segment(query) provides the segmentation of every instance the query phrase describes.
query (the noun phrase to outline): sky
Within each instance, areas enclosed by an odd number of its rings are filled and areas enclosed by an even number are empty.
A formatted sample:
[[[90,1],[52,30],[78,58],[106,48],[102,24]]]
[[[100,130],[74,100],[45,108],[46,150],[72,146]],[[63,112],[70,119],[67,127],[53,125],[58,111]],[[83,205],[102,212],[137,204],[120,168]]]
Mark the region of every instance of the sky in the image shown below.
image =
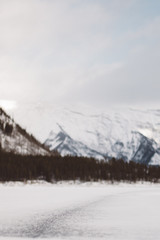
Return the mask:
[[[0,104],[13,108],[24,102],[41,102],[44,104],[52,103],[57,104],[71,103],[78,104],[88,104],[97,107],[111,105],[146,105],[150,104],[157,105],[160,103],[160,31],[160,0],[42,0],[0,0]]]

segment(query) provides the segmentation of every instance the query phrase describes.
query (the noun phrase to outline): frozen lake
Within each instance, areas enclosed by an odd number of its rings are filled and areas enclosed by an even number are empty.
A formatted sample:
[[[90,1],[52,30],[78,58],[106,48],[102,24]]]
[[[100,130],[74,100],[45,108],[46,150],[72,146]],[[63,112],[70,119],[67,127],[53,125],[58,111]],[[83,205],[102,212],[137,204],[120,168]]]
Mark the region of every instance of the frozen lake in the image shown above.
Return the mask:
[[[80,239],[85,240],[89,239],[130,240],[142,240],[159,239],[160,233],[160,185],[142,184],[122,184],[118,185],[102,184],[81,184],[71,185],[67,184],[55,185],[46,184],[20,185],[0,185],[0,240],[5,239],[34,239],[32,238],[43,239],[76,240]]]

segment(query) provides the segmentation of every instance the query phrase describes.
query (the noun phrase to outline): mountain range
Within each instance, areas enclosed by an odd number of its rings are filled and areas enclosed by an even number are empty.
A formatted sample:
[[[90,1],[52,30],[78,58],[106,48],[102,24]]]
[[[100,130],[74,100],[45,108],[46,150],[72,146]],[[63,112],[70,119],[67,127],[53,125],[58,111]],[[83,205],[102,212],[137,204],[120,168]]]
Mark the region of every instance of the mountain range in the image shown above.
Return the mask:
[[[52,105],[32,104],[23,109],[19,107],[14,112],[14,118],[16,118],[19,123],[28,127],[29,132],[33,132],[36,137],[42,142],[52,151],[57,151],[62,155],[72,155],[92,157],[99,159],[106,159],[114,157],[117,158],[122,158],[126,161],[131,160],[147,164],[160,165],[160,109],[143,109],[123,108],[113,109],[109,108],[104,110],[95,109],[84,106],[62,106]],[[25,116],[27,112],[28,118]]]

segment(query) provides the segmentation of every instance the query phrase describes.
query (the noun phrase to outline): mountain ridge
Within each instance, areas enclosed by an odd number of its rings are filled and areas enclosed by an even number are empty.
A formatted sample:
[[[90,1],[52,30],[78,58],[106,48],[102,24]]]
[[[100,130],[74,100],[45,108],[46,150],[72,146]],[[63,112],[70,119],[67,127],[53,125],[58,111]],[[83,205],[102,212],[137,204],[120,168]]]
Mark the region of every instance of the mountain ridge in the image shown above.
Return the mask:
[[[86,145],[79,141],[76,141],[69,136],[63,129],[59,124],[58,125],[60,129],[59,133],[56,136],[52,131],[50,134],[50,138],[47,139],[44,144],[46,146],[51,150],[49,151],[57,151],[63,156],[67,155],[78,156],[90,157],[94,158],[103,159],[104,157],[104,155],[97,151],[86,146]],[[54,147],[53,144],[53,140],[54,142]]]
[[[73,139],[64,131],[59,131],[58,134],[51,132],[48,139],[46,140],[44,144],[52,151],[57,151],[63,156],[67,155],[78,156],[91,157],[102,160],[102,159],[106,160],[111,158],[115,156],[102,153],[88,147],[82,143],[77,141]],[[119,159],[123,159],[124,161],[128,161],[130,160],[141,163],[148,164],[150,163],[151,159],[154,155],[154,154],[158,154],[159,159],[160,161],[160,152],[158,148],[157,143],[153,140],[151,140],[146,137],[140,133],[138,132],[132,132],[133,134],[138,136],[138,147],[133,150],[132,155],[130,159],[122,152],[120,151],[123,147],[123,143],[117,141],[112,147],[112,151],[116,153],[117,153],[116,158]],[[62,127],[60,127],[60,130],[62,130]]]
[[[67,136],[62,144],[59,147],[60,154],[64,155],[66,147],[66,140],[69,144],[73,143],[73,147],[77,146],[77,154],[81,155],[83,154],[87,155],[87,151],[93,150],[98,152],[99,157],[103,156],[108,157],[122,158],[126,161],[132,159],[135,161],[140,161],[155,165],[160,164],[160,153],[159,149],[160,143],[160,109],[141,109],[122,107],[115,108],[109,107],[106,109],[91,108],[85,105],[66,105],[35,103],[30,104],[26,103],[26,105],[18,106],[14,111],[14,117],[21,125],[26,127],[29,132],[33,132],[36,137],[42,142],[49,142],[51,150],[54,150],[54,146],[57,147],[57,142],[60,136],[56,137],[61,131],[60,126],[61,126],[65,132]],[[71,148],[70,151],[66,150],[66,154],[70,154],[75,154],[75,148],[73,153]],[[139,158],[143,155],[142,159]],[[65,145],[63,150],[63,144]],[[52,147],[51,144],[51,139],[52,141]],[[55,137],[55,142],[53,140]]]
[[[153,138],[156,134],[156,139],[160,131],[156,131],[156,127],[154,123],[150,121],[143,121],[145,120],[138,117],[146,114],[145,110],[137,112],[134,110],[128,110],[133,114],[138,116],[134,116],[135,119],[128,120],[126,116],[124,118],[123,113],[102,114],[102,115],[93,114],[91,115],[86,115],[82,113],[73,111],[66,110],[65,109],[66,113],[61,114],[64,115],[60,123],[56,124],[59,129],[54,132],[54,127],[51,133],[45,142],[46,146],[49,146],[50,150],[56,149],[60,154],[65,155],[90,156],[100,159],[106,159],[114,157],[118,159],[123,159],[126,161],[132,160],[139,163],[159,165],[160,163],[160,150],[159,144]],[[64,133],[71,138],[69,142],[65,142],[66,138],[61,140],[58,136],[62,133],[62,128]],[[70,145],[74,145],[75,149],[66,149]],[[83,149],[77,144],[80,142],[83,144]],[[56,142],[59,142],[59,147],[55,146]],[[92,151],[92,155],[88,153],[88,149]],[[152,133],[153,137],[151,136],[147,136],[148,133]],[[159,117],[159,111],[155,114]],[[158,126],[159,122],[155,124]]]
[[[0,109],[0,145],[2,150],[8,152],[12,152],[17,154],[26,155],[46,155],[50,154],[50,153],[49,149],[42,144],[31,134],[27,133],[25,129],[24,129],[18,124],[1,108]]]

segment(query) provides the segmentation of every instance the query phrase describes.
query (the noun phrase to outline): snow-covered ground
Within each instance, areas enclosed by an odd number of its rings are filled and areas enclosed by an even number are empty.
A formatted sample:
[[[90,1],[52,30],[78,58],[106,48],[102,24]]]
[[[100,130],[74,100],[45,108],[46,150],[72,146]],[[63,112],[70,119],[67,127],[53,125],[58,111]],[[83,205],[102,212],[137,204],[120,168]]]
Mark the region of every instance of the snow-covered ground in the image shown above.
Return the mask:
[[[160,229],[159,225],[160,219],[160,185],[148,184],[147,183],[141,184],[110,184],[104,183],[72,184],[68,183],[56,184],[25,184],[18,183],[14,184],[0,184],[0,240],[17,239],[42,239],[66,240],[70,239],[76,240],[80,239],[84,240],[88,239],[131,240],[142,240],[159,239],[160,233]]]

